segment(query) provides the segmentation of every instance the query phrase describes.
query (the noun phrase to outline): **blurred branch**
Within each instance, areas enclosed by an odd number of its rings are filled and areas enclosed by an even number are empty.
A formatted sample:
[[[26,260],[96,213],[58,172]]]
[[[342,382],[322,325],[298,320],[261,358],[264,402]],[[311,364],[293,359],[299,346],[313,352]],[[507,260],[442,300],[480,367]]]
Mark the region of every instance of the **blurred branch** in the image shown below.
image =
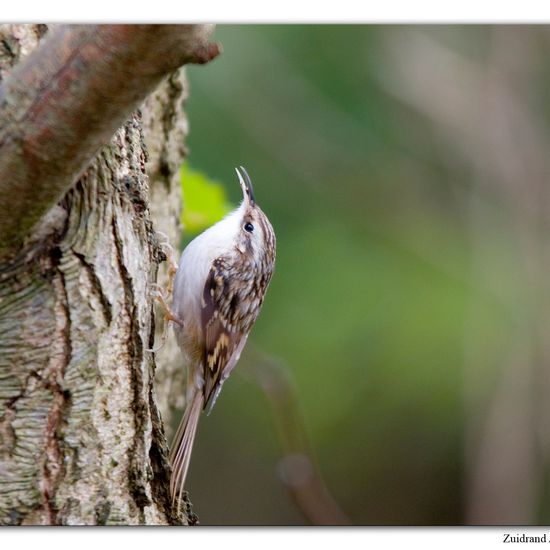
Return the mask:
[[[467,523],[480,525],[529,524],[536,522],[537,492],[541,480],[540,469],[533,430],[533,424],[536,405],[532,393],[534,374],[530,364],[531,343],[529,331],[524,331],[512,344],[503,359],[502,371],[488,402],[486,415],[481,422],[470,413],[470,422],[474,422],[481,435],[477,441],[474,449],[469,449],[473,456],[469,459],[468,486],[466,517]],[[479,362],[474,355],[475,349],[472,354],[472,367],[479,367]],[[472,433],[472,426],[466,427]]]
[[[468,163],[473,163],[481,176],[480,183],[499,195],[505,196],[519,209],[523,209],[525,216],[537,215],[544,206],[538,198],[545,187],[549,167],[545,135],[540,119],[530,106],[527,93],[517,85],[517,80],[525,80],[535,72],[522,61],[525,73],[518,77],[511,68],[496,62],[483,64],[470,59],[420,31],[401,32],[388,34],[385,45],[390,62],[379,68],[375,75],[384,89],[392,95],[412,107],[432,121],[444,141],[453,145]],[[504,48],[506,42],[513,40],[513,47],[523,47],[522,60],[530,59],[534,49],[524,33],[514,37],[510,28],[503,27],[492,32],[498,36],[499,31],[506,36],[495,50],[503,58],[509,58],[511,53]]]
[[[108,142],[114,132],[158,84],[163,77],[186,63],[204,63],[219,55],[219,46],[208,42],[212,25],[78,25],[60,27],[6,78],[0,87],[0,193],[4,200],[0,201],[0,258],[14,253],[37,222],[63,195],[81,174],[97,151]]]
[[[496,271],[493,263],[495,243],[492,213],[495,202],[506,205],[507,220],[500,228],[511,242],[508,252],[517,256],[519,283],[511,293],[509,286],[501,287],[502,302],[513,316],[516,326],[513,336],[499,354],[499,373],[491,382],[491,393],[480,382],[480,370],[486,361],[486,342],[479,332],[477,303],[472,304],[471,319],[465,341],[465,390],[467,485],[467,522],[481,524],[531,523],[536,520],[537,492],[542,476],[537,438],[546,439],[546,462],[550,445],[546,398],[538,399],[534,388],[539,386],[541,395],[546,395],[548,382],[547,313],[547,270],[544,263],[548,226],[548,181],[549,173],[547,129],[544,125],[544,96],[537,102],[538,90],[543,88],[545,58],[539,59],[539,31],[517,27],[496,27],[490,30],[487,55],[476,61],[430,37],[427,33],[413,32],[392,37],[386,44],[392,60],[379,72],[380,80],[386,89],[430,119],[443,143],[449,143],[462,154],[464,165],[471,175],[467,181],[474,184],[470,191],[467,215],[471,231],[472,277],[491,289],[498,289],[503,276]],[[537,409],[541,409],[540,420],[537,424]]]
[[[268,400],[283,453],[278,465],[279,477],[288,489],[298,507],[307,519],[314,525],[351,525],[351,521],[340,508],[329,492],[314,461],[303,417],[299,405],[299,399],[288,370],[281,361],[267,356],[249,344],[249,350],[251,357],[247,363],[248,368],[238,371],[244,374],[248,370],[253,380],[263,391]]]

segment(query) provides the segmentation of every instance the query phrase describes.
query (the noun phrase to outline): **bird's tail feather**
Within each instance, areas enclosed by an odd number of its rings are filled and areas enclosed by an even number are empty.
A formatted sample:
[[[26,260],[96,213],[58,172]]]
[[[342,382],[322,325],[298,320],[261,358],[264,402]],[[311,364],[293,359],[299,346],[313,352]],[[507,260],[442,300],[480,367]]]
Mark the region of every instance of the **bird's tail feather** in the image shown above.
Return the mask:
[[[203,396],[202,391],[196,390],[187,406],[179,426],[171,448],[170,457],[170,461],[172,465],[172,473],[170,483],[170,489],[173,503],[177,501],[178,511],[180,506],[186,477],[189,465],[198,422],[203,406]]]

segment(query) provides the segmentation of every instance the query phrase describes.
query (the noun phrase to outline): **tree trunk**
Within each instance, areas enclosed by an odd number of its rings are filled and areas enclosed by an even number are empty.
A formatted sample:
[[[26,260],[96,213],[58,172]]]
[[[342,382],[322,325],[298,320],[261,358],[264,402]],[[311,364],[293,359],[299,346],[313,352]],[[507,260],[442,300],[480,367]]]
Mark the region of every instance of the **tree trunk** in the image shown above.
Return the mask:
[[[153,347],[155,329],[150,284],[156,280],[158,265],[164,258],[155,229],[160,228],[173,239],[177,235],[180,204],[179,168],[185,152],[186,120],[182,105],[188,89],[182,68],[163,82],[99,153],[65,197],[49,211],[35,231],[41,238],[25,244],[14,259],[0,264],[0,524],[168,524],[197,522],[189,507],[177,518],[171,508],[166,440],[154,388],[155,356],[146,349]],[[5,25],[0,32],[0,69],[2,78],[41,41],[47,29],[36,25]],[[179,365],[174,361],[159,372],[163,412],[169,409],[170,382]],[[178,359],[174,349],[167,349],[165,358]]]

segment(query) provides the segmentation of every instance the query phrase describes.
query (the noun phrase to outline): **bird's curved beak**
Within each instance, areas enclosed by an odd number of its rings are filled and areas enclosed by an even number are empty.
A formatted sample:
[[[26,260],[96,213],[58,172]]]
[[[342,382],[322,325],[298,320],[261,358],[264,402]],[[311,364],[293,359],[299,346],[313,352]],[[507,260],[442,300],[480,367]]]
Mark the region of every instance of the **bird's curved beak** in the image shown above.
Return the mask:
[[[244,200],[250,204],[251,206],[255,206],[255,201],[252,183],[250,178],[247,172],[244,167],[240,166],[235,168],[243,193]]]

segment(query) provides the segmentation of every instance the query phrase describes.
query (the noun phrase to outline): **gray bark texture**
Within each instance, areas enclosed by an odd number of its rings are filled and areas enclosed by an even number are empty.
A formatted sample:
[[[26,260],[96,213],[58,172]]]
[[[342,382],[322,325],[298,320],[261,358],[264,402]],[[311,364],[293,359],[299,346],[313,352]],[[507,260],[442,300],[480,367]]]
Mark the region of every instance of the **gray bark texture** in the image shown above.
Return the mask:
[[[176,350],[167,346],[159,361],[158,386],[154,387],[155,355],[146,350],[154,345],[155,322],[149,289],[151,283],[166,276],[157,229],[164,231],[175,244],[179,235],[180,196],[179,169],[184,156],[187,121],[182,107],[188,90],[183,68],[162,80],[161,84],[116,132],[109,143],[101,149],[74,185],[32,231],[39,239],[28,239],[14,258],[0,263],[0,524],[192,524],[198,520],[188,505],[179,517],[172,509],[168,490],[170,470],[159,402],[166,419],[184,391]],[[0,75],[3,79],[48,36],[45,25],[6,25],[0,28]]]

